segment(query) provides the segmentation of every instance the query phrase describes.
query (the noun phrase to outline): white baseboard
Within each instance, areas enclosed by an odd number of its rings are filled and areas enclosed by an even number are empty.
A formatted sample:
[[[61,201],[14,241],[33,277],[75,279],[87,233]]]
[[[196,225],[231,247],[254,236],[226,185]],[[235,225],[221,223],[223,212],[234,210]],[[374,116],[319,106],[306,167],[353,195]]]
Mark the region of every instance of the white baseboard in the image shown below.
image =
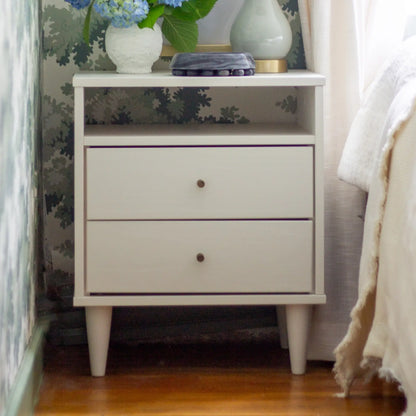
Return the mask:
[[[33,415],[42,379],[43,367],[43,346],[44,336],[48,326],[48,322],[41,322],[36,324],[30,341],[24,356],[14,384],[6,404],[5,411],[5,416],[29,416]]]

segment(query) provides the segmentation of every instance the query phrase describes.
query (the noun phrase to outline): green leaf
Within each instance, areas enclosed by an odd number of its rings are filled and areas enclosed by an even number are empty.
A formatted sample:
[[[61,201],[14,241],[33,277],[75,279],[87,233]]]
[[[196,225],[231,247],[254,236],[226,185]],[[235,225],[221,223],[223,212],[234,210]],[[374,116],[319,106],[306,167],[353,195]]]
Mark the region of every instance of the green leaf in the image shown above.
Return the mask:
[[[71,83],[67,82],[59,88],[61,89],[61,90],[64,95],[68,96],[72,96],[73,92],[73,88]]]
[[[91,55],[93,48],[88,43],[82,42],[78,42],[80,43],[75,44],[72,50],[74,62],[77,66],[80,66],[88,61],[88,57]]]
[[[179,8],[175,8],[174,10],[173,8],[170,14],[171,15],[178,19],[188,21],[195,21],[199,19],[199,15],[196,13],[190,13],[186,12]]]
[[[162,28],[163,33],[167,39],[177,51],[182,52],[193,52],[196,47],[198,39],[198,27],[196,22],[184,21],[176,18],[172,16],[165,16],[163,21]]]
[[[187,2],[182,4],[181,8],[184,12],[194,16],[195,21],[207,16],[215,4],[217,0],[190,0]]]
[[[156,22],[158,18],[162,16],[165,10],[165,6],[163,5],[158,5],[156,6],[150,10],[147,16],[143,21],[139,22],[138,26],[141,28],[153,28],[153,27]]]
[[[292,95],[288,95],[283,101],[280,101],[275,104],[287,113],[290,113],[295,114],[297,110],[297,97]]]
[[[90,24],[92,9],[95,0],[93,0],[89,6],[87,12],[86,17],[84,22],[83,33],[83,37],[84,41],[87,45],[89,44],[90,28]]]
[[[165,9],[164,16],[168,16],[172,15],[175,10],[175,8],[171,6],[165,5]]]

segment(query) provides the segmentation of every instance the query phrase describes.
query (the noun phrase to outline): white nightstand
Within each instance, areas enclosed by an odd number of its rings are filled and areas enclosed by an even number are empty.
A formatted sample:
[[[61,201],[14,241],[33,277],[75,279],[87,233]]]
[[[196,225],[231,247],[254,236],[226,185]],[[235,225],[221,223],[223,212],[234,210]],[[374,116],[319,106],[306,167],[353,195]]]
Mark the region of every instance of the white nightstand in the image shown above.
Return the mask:
[[[218,305],[285,305],[292,373],[301,374],[305,371],[309,314],[311,305],[325,303],[323,253],[323,182],[322,93],[324,77],[307,71],[291,71],[285,74],[258,74],[252,77],[175,77],[166,72],[138,75],[124,75],[109,73],[82,73],[74,75],[75,99],[75,285],[74,306],[85,306],[92,375],[99,376],[105,374],[112,310],[113,306]],[[84,88],[113,88],[198,87],[229,88],[232,95],[234,87],[271,88],[297,87],[298,106],[296,123],[207,124],[118,126],[84,125]]]

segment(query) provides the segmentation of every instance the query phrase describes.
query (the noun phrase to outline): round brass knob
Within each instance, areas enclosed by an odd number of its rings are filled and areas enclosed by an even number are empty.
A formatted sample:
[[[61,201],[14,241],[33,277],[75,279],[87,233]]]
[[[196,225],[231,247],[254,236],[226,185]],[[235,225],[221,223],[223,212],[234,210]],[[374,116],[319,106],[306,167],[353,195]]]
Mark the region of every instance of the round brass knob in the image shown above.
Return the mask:
[[[200,188],[204,188],[205,186],[205,181],[200,179],[197,181],[197,186]]]
[[[201,263],[202,262],[205,260],[205,256],[201,253],[198,253],[196,256],[197,261]]]

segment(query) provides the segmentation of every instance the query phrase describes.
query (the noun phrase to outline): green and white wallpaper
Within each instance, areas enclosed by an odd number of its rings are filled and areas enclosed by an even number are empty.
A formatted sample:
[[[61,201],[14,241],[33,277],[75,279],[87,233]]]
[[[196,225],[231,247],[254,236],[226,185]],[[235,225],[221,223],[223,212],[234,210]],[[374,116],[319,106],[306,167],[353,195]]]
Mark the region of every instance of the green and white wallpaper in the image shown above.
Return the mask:
[[[87,46],[82,40],[82,30],[84,11],[75,10],[62,0],[43,0],[43,27],[44,31],[43,48],[43,101],[42,105],[43,125],[43,169],[45,212],[45,248],[47,296],[41,306],[41,313],[65,311],[72,314],[73,276],[73,218],[74,214],[73,187],[73,102],[72,75],[81,70],[113,70],[114,66],[106,55],[103,38],[107,23],[93,14],[91,25],[91,45]],[[93,90],[87,98],[87,119],[89,123],[121,124],[132,123],[247,123],[263,119],[285,120],[296,117],[296,98],[294,90],[283,90],[278,97],[273,92],[266,90],[245,96],[237,90],[231,95],[219,89],[196,89],[183,89]],[[287,59],[291,68],[305,68],[297,0],[280,0],[282,7],[290,22],[294,36],[292,49]],[[267,101],[269,105],[255,106],[256,100]],[[166,62],[160,61],[157,65],[166,67]],[[267,114],[260,108],[270,108]]]
[[[37,193],[39,174],[39,160],[38,156],[39,142],[38,126],[40,85],[39,78],[40,57],[39,4],[38,0],[2,0],[0,23],[0,210],[0,415],[4,414],[6,404],[33,329],[35,318],[35,293],[37,269],[38,213]]]

